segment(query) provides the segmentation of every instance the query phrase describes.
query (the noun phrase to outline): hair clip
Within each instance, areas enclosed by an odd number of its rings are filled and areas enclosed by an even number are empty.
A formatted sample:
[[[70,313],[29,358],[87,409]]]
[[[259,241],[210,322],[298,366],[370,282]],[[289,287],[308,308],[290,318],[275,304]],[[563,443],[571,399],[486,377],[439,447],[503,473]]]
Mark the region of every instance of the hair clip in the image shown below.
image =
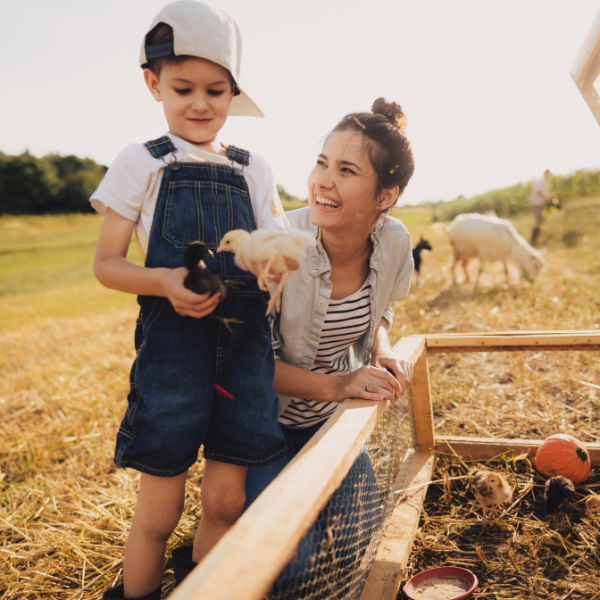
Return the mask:
[[[352,115],[352,117],[357,124],[364,129],[366,129],[366,126],[359,121],[355,115]]]

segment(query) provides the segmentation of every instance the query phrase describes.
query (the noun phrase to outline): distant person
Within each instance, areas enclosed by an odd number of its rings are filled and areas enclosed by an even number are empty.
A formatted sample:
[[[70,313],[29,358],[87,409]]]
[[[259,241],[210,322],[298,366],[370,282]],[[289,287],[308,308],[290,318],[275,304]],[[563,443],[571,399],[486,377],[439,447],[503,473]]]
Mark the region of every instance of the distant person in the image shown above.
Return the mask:
[[[273,387],[275,369],[269,324],[265,315],[269,293],[260,291],[255,278],[235,266],[233,253],[204,261],[213,272],[234,285],[219,305],[220,295],[196,294],[183,286],[188,270],[182,266],[185,247],[199,239],[215,250],[229,229],[283,229],[287,224],[270,168],[262,156],[221,144],[217,136],[229,115],[264,116],[240,87],[239,77],[241,42],[238,27],[227,14],[201,1],[185,0],[168,4],[154,19],[145,37],[140,58],[146,84],[155,100],[162,102],[169,131],[163,137],[141,144],[128,145],[118,156],[90,201],[104,216],[93,267],[98,280],[106,287],[137,295],[141,309],[135,332],[136,358],[131,372],[128,406],[117,435],[114,463],[141,471],[137,503],[126,546],[122,585],[105,592],[104,598],[160,599],[166,545],[183,512],[187,471],[197,461],[199,448],[204,445],[205,467],[201,489],[203,510],[193,550],[172,552],[177,581],[212,549],[241,514],[245,501],[245,484],[248,467],[265,466],[286,456],[286,443],[278,423],[278,398]],[[134,229],[146,261],[143,267],[127,261],[128,246]],[[231,330],[209,315],[216,309],[216,316],[237,318]]]
[[[541,224],[543,220],[543,213],[545,206],[551,202],[551,197],[548,192],[547,189],[548,180],[552,173],[547,169],[542,177],[534,182],[531,197],[531,205],[534,218],[534,226],[532,230],[531,241],[531,245],[535,244],[539,235]]]

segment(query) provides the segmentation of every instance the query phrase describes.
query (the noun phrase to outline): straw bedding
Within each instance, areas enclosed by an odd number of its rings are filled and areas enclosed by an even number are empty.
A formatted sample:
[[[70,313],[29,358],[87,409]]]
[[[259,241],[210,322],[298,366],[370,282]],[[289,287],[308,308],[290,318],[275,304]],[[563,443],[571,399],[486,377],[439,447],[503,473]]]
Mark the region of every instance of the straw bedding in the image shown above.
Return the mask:
[[[465,474],[477,462],[459,460],[455,455],[440,455],[433,479],[447,479],[442,483],[430,485],[410,564],[413,573],[439,566],[460,566],[474,570],[481,583],[473,597],[507,599],[569,598],[590,600],[600,596],[600,546],[596,539],[600,532],[600,518],[585,515],[585,496],[600,492],[600,474],[596,468],[583,484],[576,486],[576,495],[564,515],[558,514],[552,521],[546,513],[543,496],[545,480],[523,456],[500,456],[486,464],[488,468],[501,470],[515,487],[513,501],[497,520],[484,521],[467,479],[449,480]],[[543,439],[554,433],[568,433],[585,442],[598,442],[598,390],[580,382],[600,382],[600,356],[593,352],[527,352],[519,353],[448,354],[433,356],[430,361],[437,433],[449,435]]]
[[[584,499],[589,493],[600,492],[600,475],[595,468],[586,483],[576,487],[576,495],[565,513],[557,513],[552,522],[545,511],[543,495],[545,479],[533,469],[529,460],[517,457],[513,459],[507,457],[488,466],[505,474],[510,484],[515,486],[512,504],[505,506],[498,519],[484,520],[467,479],[449,480],[429,487],[409,566],[413,569],[407,575],[438,566],[458,566],[472,570],[479,577],[480,585],[472,597],[490,599],[580,599],[591,600],[600,596],[600,548],[596,539],[600,523],[597,517],[586,517]],[[465,475],[471,465],[450,455],[439,458],[433,477],[440,479]]]

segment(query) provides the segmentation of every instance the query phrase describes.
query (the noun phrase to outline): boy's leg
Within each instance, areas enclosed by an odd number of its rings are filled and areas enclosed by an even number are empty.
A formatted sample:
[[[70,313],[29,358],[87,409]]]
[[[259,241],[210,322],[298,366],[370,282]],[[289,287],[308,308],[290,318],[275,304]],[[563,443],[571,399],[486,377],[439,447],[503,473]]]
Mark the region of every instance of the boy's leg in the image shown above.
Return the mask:
[[[201,561],[241,515],[245,502],[245,482],[248,468],[240,466],[207,459],[201,488],[201,494],[203,509],[203,514],[198,528],[194,545],[193,560],[197,562]]]
[[[138,598],[150,593],[159,587],[163,573],[166,543],[178,523],[183,511],[185,495],[185,487],[187,472],[174,477],[159,477],[141,473],[139,492],[132,524],[126,546],[124,565],[124,589],[126,598]]]

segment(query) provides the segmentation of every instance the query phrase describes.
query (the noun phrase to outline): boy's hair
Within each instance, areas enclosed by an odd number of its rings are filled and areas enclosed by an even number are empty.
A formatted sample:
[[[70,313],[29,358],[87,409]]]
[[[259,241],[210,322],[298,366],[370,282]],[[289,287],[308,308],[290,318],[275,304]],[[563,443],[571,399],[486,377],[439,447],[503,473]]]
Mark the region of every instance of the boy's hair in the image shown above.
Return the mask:
[[[146,35],[145,42],[146,46],[167,42],[174,42],[173,28],[169,25],[164,23],[159,23]],[[193,57],[185,55],[173,56],[168,56],[150,59],[147,63],[147,68],[152,71],[158,78],[162,69],[165,64],[177,64]]]
[[[152,45],[167,42],[174,42],[173,30],[171,26],[165,23],[159,23],[146,35],[145,42],[146,47]],[[187,55],[171,55],[148,60],[146,68],[153,72],[158,78],[163,67],[167,64],[177,64],[194,57]],[[230,82],[235,95],[239,95],[233,76],[229,73]]]

